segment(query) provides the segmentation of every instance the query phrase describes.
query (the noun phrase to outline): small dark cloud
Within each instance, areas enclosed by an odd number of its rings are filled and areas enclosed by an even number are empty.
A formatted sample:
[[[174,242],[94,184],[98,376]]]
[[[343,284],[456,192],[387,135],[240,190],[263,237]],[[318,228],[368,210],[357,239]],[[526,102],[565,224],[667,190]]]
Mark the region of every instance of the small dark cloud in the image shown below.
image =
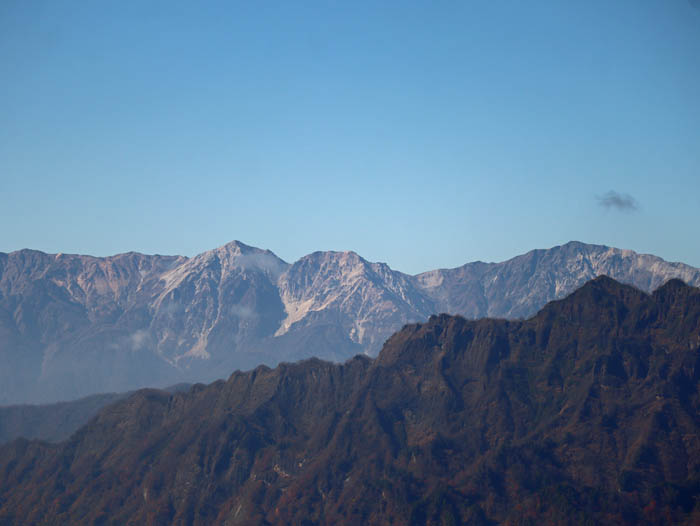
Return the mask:
[[[607,210],[612,209],[624,212],[633,212],[638,210],[638,205],[635,199],[630,194],[622,194],[614,191],[610,191],[603,195],[596,196],[599,205]]]

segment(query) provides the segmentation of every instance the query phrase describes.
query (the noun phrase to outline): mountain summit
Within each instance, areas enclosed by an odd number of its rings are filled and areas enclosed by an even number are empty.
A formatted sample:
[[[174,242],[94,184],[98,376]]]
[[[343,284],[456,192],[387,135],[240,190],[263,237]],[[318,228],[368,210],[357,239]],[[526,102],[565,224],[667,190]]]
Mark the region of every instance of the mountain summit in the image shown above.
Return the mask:
[[[163,386],[185,381],[211,380],[228,375],[231,371],[315,356],[340,361],[359,353],[375,356],[387,338],[406,323],[425,320],[432,314],[443,312],[471,317],[524,318],[532,315],[548,301],[563,297],[587,281],[603,274],[648,292],[674,277],[692,285],[700,285],[699,269],[626,250],[574,242],[547,250],[535,250],[502,263],[469,263],[459,268],[436,270],[412,276],[395,271],[382,263],[373,263],[352,252],[315,252],[289,265],[272,253],[235,241],[192,258],[131,253],[101,258],[24,250],[0,255],[0,403],[52,402],[104,391],[124,391],[146,386]]]

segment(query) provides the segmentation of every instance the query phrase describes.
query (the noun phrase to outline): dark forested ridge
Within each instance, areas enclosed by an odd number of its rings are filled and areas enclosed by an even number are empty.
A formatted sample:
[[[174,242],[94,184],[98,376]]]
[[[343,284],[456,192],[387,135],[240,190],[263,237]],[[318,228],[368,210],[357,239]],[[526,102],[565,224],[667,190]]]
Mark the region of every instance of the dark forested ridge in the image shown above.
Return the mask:
[[[67,441],[57,445],[19,440],[0,448],[0,524],[196,524],[382,525],[387,524],[697,524],[700,519],[700,291],[674,279],[650,295],[602,276],[562,300],[550,303],[529,321],[468,320],[444,315],[431,317],[427,323],[407,326],[390,338],[375,361],[361,356],[340,365],[314,359],[271,369],[263,367],[181,393],[143,390],[106,408]]]

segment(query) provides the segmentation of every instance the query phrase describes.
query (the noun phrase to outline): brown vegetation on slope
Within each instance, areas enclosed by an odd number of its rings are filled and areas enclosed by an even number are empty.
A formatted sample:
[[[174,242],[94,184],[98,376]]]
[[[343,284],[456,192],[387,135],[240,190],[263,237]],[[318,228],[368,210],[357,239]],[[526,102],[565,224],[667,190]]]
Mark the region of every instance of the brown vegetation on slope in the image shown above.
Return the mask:
[[[407,326],[389,340],[376,360],[359,357],[339,366],[316,360],[234,374],[228,380],[174,394],[147,389],[107,408],[65,443],[56,446],[19,440],[0,449],[0,524],[302,524],[430,524],[692,524],[700,520],[700,291],[673,280],[650,295],[607,278],[597,278],[563,300],[548,304],[536,317],[525,321],[484,320],[474,321],[444,315],[432,317],[427,323]]]

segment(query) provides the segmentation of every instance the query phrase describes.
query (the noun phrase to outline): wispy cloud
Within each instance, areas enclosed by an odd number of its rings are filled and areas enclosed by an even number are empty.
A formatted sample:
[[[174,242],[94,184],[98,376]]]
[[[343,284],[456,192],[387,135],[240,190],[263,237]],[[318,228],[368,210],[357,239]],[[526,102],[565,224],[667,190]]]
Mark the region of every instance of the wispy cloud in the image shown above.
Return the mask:
[[[631,195],[617,192],[611,190],[605,194],[596,196],[599,205],[607,210],[612,209],[623,212],[633,212],[638,210],[638,203]]]
[[[243,320],[252,320],[257,318],[257,314],[250,308],[242,305],[235,304],[230,306],[230,313],[234,316],[239,318]]]
[[[252,253],[250,254],[242,254],[236,258],[236,264],[244,268],[257,268],[268,272],[272,274],[276,277],[284,271],[284,263],[273,255],[268,253]]]

